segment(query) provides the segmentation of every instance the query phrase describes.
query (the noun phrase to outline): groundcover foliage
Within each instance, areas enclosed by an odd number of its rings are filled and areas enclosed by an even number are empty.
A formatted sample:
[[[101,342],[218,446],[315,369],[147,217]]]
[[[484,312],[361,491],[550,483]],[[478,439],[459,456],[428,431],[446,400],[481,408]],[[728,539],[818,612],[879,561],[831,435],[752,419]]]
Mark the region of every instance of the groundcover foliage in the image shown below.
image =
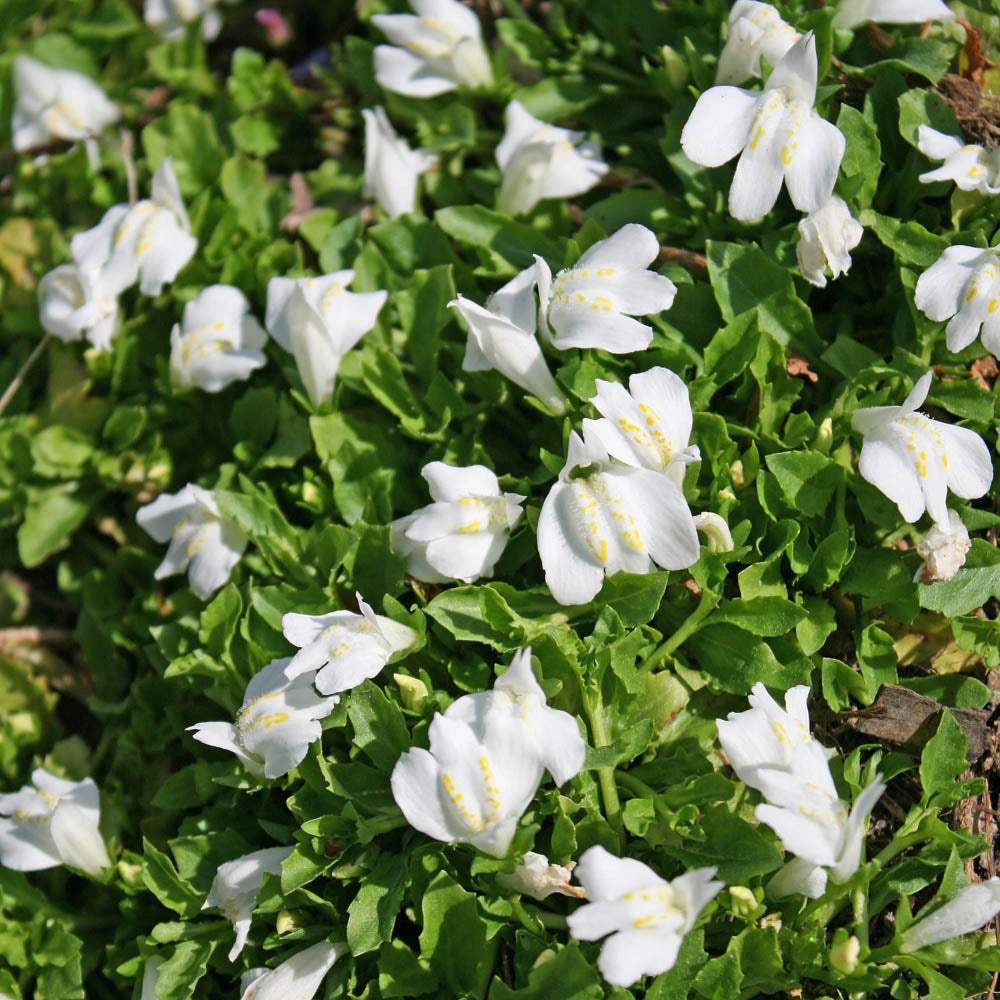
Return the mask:
[[[40,767],[61,778],[97,782],[108,865],[0,871],[0,994],[46,999],[138,995],[150,967],[159,1000],[240,995],[242,972],[281,963],[317,942],[342,942],[320,996],[508,998],[867,996],[958,998],[991,989],[1000,950],[979,928],[1000,905],[921,948],[903,938],[916,919],[992,873],[991,797],[977,770],[1000,650],[996,493],[949,501],[973,539],[964,567],[942,582],[915,582],[930,517],[912,523],[859,472],[858,408],[899,405],[929,368],[935,375],[923,409],[996,445],[995,366],[979,339],[950,352],[944,322],[915,305],[916,282],[952,246],[991,247],[1000,217],[993,195],[917,178],[937,165],[917,150],[922,125],[991,148],[998,133],[988,49],[1000,17],[976,5],[951,4],[958,22],[835,28],[835,5],[779,3],[781,17],[814,40],[818,63],[817,111],[846,141],[835,190],[864,229],[848,273],[819,288],[804,281],[795,255],[801,216],[784,192],[761,221],[736,221],[726,205],[734,168],[695,165],[679,142],[698,97],[713,86],[730,6],[718,0],[477,3],[493,81],[424,98],[394,93],[375,81],[373,48],[386,42],[372,15],[406,12],[403,2],[295,3],[283,12],[291,38],[266,34],[254,5],[221,6],[222,34],[206,42],[196,21],[164,41],[126,0],[6,2],[0,15],[0,128],[12,148],[13,61],[21,54],[99,81],[122,115],[89,152],[83,141],[1,154],[0,299],[3,314],[0,422],[0,781],[12,793]],[[721,515],[733,538],[707,545],[689,568],[610,575],[591,602],[563,606],[546,585],[536,539],[540,513],[599,387],[661,366],[688,384],[698,458],[683,465],[683,497],[694,510]],[[427,746],[432,720],[461,696],[488,691],[519,649],[525,648],[549,706],[575,718],[587,747],[582,769],[559,787],[545,775],[502,857],[414,830],[397,805],[389,779],[404,752]],[[479,304],[541,256],[554,274],[628,223],[648,227],[662,249],[653,268],[678,286],[671,309],[644,317],[653,339],[640,353],[542,345],[565,408],[561,415],[495,370],[465,370],[467,324],[449,304],[459,296]],[[875,808],[859,863],[810,898],[764,889],[793,854],[757,814],[761,785],[740,781],[721,750],[716,720],[743,711],[758,682],[776,695],[807,684],[814,726],[845,808],[881,774],[889,789]],[[289,349],[268,337],[261,365],[217,392],[178,388],[171,376],[171,329],[206,286],[234,285],[263,324],[271,280],[350,270],[353,294],[388,292],[370,330],[343,352],[332,393],[314,393]],[[295,656],[282,617],[359,610],[358,596],[409,634],[382,671],[340,695],[299,763],[272,780],[185,730],[207,720],[237,718],[249,682],[275,659]],[[575,939],[566,923],[585,903],[556,894],[538,902],[504,882],[530,850],[564,866],[597,845],[669,879],[708,866],[725,887],[688,921],[676,962],[627,986],[611,986],[596,964],[602,942]],[[37,295],[41,276],[70,260],[70,241],[118,205],[146,197],[162,164],[172,169],[198,248],[161,290],[120,292],[121,327],[105,349],[43,336]],[[430,462],[487,467],[524,506],[490,577],[429,584],[416,579],[388,524],[431,502],[421,471]],[[586,192],[506,212],[495,151],[512,99],[537,119],[582,131],[609,168]],[[137,510],[192,483],[214,492],[217,510],[248,542],[228,580],[202,600],[182,575],[153,579],[166,548],[136,523]],[[415,210],[392,217],[365,192],[365,109],[380,105],[398,133],[437,158],[421,176]],[[247,945],[232,962],[233,915],[204,905],[220,865],[264,848],[286,849],[260,881]],[[922,696],[923,726],[862,727],[885,716],[887,690],[912,714],[906,691]]]

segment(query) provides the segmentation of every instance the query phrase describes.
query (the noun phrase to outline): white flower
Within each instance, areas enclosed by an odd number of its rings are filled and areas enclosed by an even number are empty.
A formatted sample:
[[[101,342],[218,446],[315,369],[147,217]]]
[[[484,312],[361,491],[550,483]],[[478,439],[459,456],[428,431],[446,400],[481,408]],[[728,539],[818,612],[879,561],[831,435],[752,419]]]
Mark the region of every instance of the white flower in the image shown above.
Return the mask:
[[[971,546],[969,534],[959,515],[953,510],[948,509],[949,521],[947,531],[935,523],[915,548],[924,562],[914,577],[914,581],[928,584],[952,579],[965,562],[967,552]]]
[[[922,123],[918,130],[918,149],[930,159],[944,161],[942,166],[920,175],[919,180],[924,183],[947,180],[952,180],[960,190],[992,195],[1000,192],[1000,150],[988,151],[979,145],[965,144],[957,138],[937,131]]]
[[[689,444],[693,420],[687,385],[675,374],[667,368],[656,367],[630,376],[628,392],[621,384],[595,379],[597,394],[589,401],[603,415],[601,420],[584,419],[584,431],[598,439],[610,456],[629,466],[667,474],[679,488],[682,484],[686,464],[700,460],[699,448]]]
[[[729,14],[727,41],[719,57],[716,78],[716,85],[739,84],[751,77],[761,78],[761,57],[774,67],[800,38],[799,33],[781,18],[775,7],[757,0],[737,0]]]
[[[344,610],[321,615],[286,613],[282,619],[283,634],[294,645],[301,648],[288,663],[285,672],[287,678],[297,678],[304,673],[317,671],[314,681],[317,689],[325,695],[348,690],[378,674],[390,659],[414,645],[417,638],[414,630],[387,617],[376,615],[368,604],[357,593],[360,615]]]
[[[265,326],[280,346],[294,355],[299,372],[311,401],[316,407],[331,398],[337,372],[342,358],[375,323],[387,297],[386,290],[358,294],[345,290],[354,279],[354,271],[348,269],[313,278],[273,278],[268,282]]]
[[[137,523],[157,541],[170,543],[167,553],[153,575],[158,580],[188,570],[189,586],[204,600],[225,583],[247,544],[248,537],[242,529],[221,515],[213,493],[194,484],[189,484],[176,494],[161,494],[155,501],[140,508],[136,514]]]
[[[13,78],[15,101],[11,124],[14,150],[23,151],[46,145],[55,139],[80,140],[94,135],[120,118],[120,113],[101,88],[89,77],[75,71],[52,68],[26,55],[17,55],[13,64]]]
[[[861,475],[898,506],[901,516],[908,522],[915,522],[926,510],[942,530],[948,530],[949,520],[946,502],[948,488],[960,498],[975,499],[986,493],[992,484],[993,468],[989,450],[981,437],[971,430],[931,419],[916,410],[927,396],[933,373],[927,372],[918,381],[901,406],[883,406],[854,410],[851,425],[865,436],[858,465]]]
[[[1000,878],[994,877],[986,881],[967,886],[959,890],[952,899],[928,915],[921,918],[903,932],[900,947],[902,952],[910,952],[969,933],[983,926],[1000,912]]]
[[[598,143],[584,139],[584,133],[554,126],[535,118],[515,99],[506,108],[506,131],[495,151],[496,160],[503,173],[498,205],[500,211],[512,215],[528,212],[540,199],[566,198],[581,194],[595,186],[608,170],[608,165],[600,159],[601,151]]]
[[[133,205],[116,205],[109,209],[97,226],[73,237],[71,247],[73,258],[82,267],[101,267],[106,270],[109,286],[120,292],[138,280],[142,294],[153,296],[160,294],[165,283],[172,282],[195,253],[198,241],[190,234],[190,224],[168,156],[154,174],[151,186],[151,198],[142,200]]]
[[[379,106],[374,109],[362,109],[365,122],[365,174],[364,197],[373,197],[391,218],[415,211],[417,176],[437,164],[438,156],[423,149],[412,150],[404,139],[398,137],[387,117],[383,108]]]
[[[689,568],[699,558],[699,545],[694,520],[681,490],[669,476],[648,469],[612,464],[606,451],[587,427],[582,440],[574,431],[570,434],[566,464],[543,504],[537,526],[538,546],[547,584],[557,602],[566,605],[588,603],[599,592],[605,576],[621,571],[642,574],[649,573],[655,564],[667,569]]]
[[[933,321],[949,320],[946,330],[946,343],[949,350],[958,352],[970,345],[980,335],[984,346],[992,353],[1000,353],[1000,254],[996,248],[986,249],[958,245],[947,248],[934,264],[920,275],[915,288],[914,300],[917,307]]]
[[[101,267],[81,267],[75,264],[65,264],[57,267],[43,276],[38,285],[39,316],[42,327],[49,333],[66,342],[76,341],[85,335],[87,339],[98,351],[108,351],[111,347],[111,340],[119,330],[118,290],[111,284],[108,273]]]
[[[374,56],[376,81],[387,90],[418,98],[434,97],[459,87],[484,88],[493,84],[492,70],[482,41],[479,20],[469,8],[455,0],[411,0],[411,7],[417,14],[374,14],[370,20],[394,45],[376,45]]]
[[[447,719],[461,721],[470,726],[477,739],[486,743],[495,742],[499,729],[507,730],[501,741],[516,744],[541,767],[549,771],[558,786],[579,773],[584,764],[586,747],[575,718],[567,712],[549,708],[543,691],[532,673],[530,647],[525,647],[515,654],[508,669],[496,680],[491,691],[465,695],[453,702],[444,714]]]
[[[851,28],[870,21],[874,22],[899,24],[920,23],[933,20],[940,21],[953,19],[956,15],[940,0],[841,0],[837,5],[833,20],[834,28]]]
[[[829,267],[833,279],[847,273],[851,265],[850,251],[856,247],[863,234],[863,227],[851,215],[847,204],[836,195],[832,195],[821,207],[807,215],[798,223],[799,239],[796,249],[800,270],[804,278],[812,284],[821,288],[828,284],[824,268]]]
[[[808,687],[799,685],[786,691],[785,708],[780,708],[760,682],[752,688],[749,711],[729,714],[728,720],[717,720],[719,741],[729,762],[742,782],[761,792],[767,802],[756,806],[756,819],[772,827],[787,850],[796,855],[800,863],[788,866],[768,887],[775,896],[795,891],[816,898],[825,890],[826,873],[814,869],[826,869],[842,883],[858,868],[868,813],[886,789],[880,774],[857,797],[849,815],[837,792],[828,764],[829,753],[809,732]]]
[[[591,941],[606,937],[598,959],[598,968],[606,981],[616,986],[628,987],[644,975],[657,975],[673,968],[684,937],[692,928],[701,910],[725,886],[714,878],[716,868],[700,868],[668,881],[659,876],[645,864],[630,858],[617,858],[599,845],[584,852],[574,873],[585,889],[588,902],[567,917],[570,934],[578,940]]]
[[[292,852],[291,847],[276,847],[253,852],[220,865],[206,900],[202,908],[216,907],[232,922],[235,934],[235,942],[228,954],[229,961],[233,962],[243,950],[248,938],[252,916],[265,873],[278,874],[284,861]]]
[[[520,817],[533,799],[543,772],[534,755],[517,739],[515,727],[498,726],[490,731],[488,743],[478,739],[471,726],[456,719],[436,714],[429,727],[430,749],[413,748],[401,755],[391,774],[391,787],[395,801],[411,826],[440,841],[469,843],[496,857],[503,857],[508,851]]]
[[[535,336],[538,312],[534,298],[537,270],[536,264],[521,272],[487,299],[485,308],[460,295],[447,305],[457,310],[468,325],[468,337],[463,365],[465,371],[496,370],[537,398],[556,416],[565,412],[566,402],[550,372]]]
[[[422,468],[421,474],[427,482],[434,503],[392,523],[392,543],[395,550],[407,558],[409,575],[426,582],[444,582],[458,579],[468,584],[483,576],[490,576],[507,543],[511,531],[522,515],[521,503],[526,498],[520,494],[501,493],[496,475],[484,466],[453,467],[441,462],[430,462]]]
[[[145,0],[143,11],[145,23],[160,34],[165,40],[175,40],[183,37],[188,23],[201,17],[201,32],[205,41],[212,41],[219,35],[223,21],[221,14],[216,8],[219,0]]]
[[[300,951],[273,969],[251,969],[241,977],[242,992],[240,1000],[312,1000],[326,974],[338,958],[349,953],[348,945],[343,942],[333,944],[323,941]]]
[[[705,545],[712,552],[719,553],[732,551],[734,547],[733,539],[727,523],[721,516],[712,512],[703,512],[694,516],[694,523],[697,531],[705,536]]]
[[[252,678],[246,689],[242,706],[237,715],[235,725],[225,722],[206,722],[187,727],[199,742],[235,753],[253,775],[270,779],[286,774],[303,760],[310,744],[321,737],[322,729],[320,721],[330,713],[338,702],[338,697],[320,697],[312,687],[312,677],[306,676],[289,680],[284,673],[291,659],[283,658],[272,661]]]
[[[17,792],[0,795],[0,864],[15,871],[35,871],[64,864],[93,876],[101,876],[111,863],[98,828],[100,816],[99,790],[91,778],[76,782],[58,778],[39,767],[32,772],[32,785],[25,785]]]
[[[683,152],[695,163],[708,167],[719,166],[740,154],[729,196],[729,210],[736,219],[755,222],[772,209],[784,181],[794,207],[808,213],[819,209],[831,195],[845,148],[845,138],[835,126],[821,118],[813,108],[817,81],[817,61],[814,34],[809,31],[786,54],[772,72],[762,92],[753,92],[730,86],[713,87],[701,95],[681,135]]]
[[[550,863],[545,855],[529,851],[524,854],[523,861],[509,874],[502,874],[497,877],[498,883],[505,888],[520,894],[528,895],[538,900],[543,900],[555,893],[577,898],[585,898],[586,894],[585,889],[570,884],[570,878],[576,863],[571,862],[566,866]]]
[[[652,340],[653,330],[630,316],[656,314],[670,308],[677,290],[671,279],[647,269],[659,253],[659,244],[653,233],[641,224],[626,224],[610,237],[591,246],[573,267],[559,271],[553,283],[550,269],[542,258],[536,257],[539,302],[539,328],[557,349],[593,347],[616,353],[627,353],[646,349]]]
[[[263,349],[267,339],[266,331],[249,312],[250,305],[243,293],[231,286],[213,285],[203,289],[196,298],[185,306],[181,324],[175,324],[171,332],[170,372],[173,386],[184,389],[197,387],[207,392],[217,392],[233,382],[249,379],[251,373],[267,363]]]

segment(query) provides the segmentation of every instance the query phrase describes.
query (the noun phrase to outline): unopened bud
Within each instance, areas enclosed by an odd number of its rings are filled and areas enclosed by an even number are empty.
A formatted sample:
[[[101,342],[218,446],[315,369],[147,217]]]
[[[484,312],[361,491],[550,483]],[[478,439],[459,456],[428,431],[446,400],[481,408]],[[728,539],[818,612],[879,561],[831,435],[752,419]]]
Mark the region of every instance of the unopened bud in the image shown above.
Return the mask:
[[[730,465],[730,473],[732,481],[735,487],[739,488],[745,485],[744,471],[742,461],[737,459]]]
[[[134,863],[121,858],[117,864],[118,871],[124,883],[131,888],[139,888],[144,885],[142,876],[143,868],[142,863]]]
[[[814,443],[814,449],[822,453],[828,453],[832,445],[833,438],[832,419],[826,416],[821,423],[817,431]]]
[[[307,926],[309,922],[305,915],[298,911],[283,910],[278,913],[275,926],[278,934],[282,935],[298,929]]]
[[[852,935],[830,948],[828,958],[830,967],[845,975],[852,975],[857,968],[860,951],[860,942],[856,936]]]
[[[725,520],[717,514],[710,512],[705,512],[695,516],[694,521],[696,529],[706,536],[706,544],[710,551],[717,553],[732,551],[734,547],[732,536]]]
[[[753,892],[746,886],[739,885],[737,886],[730,886],[728,891],[732,902],[732,910],[735,915],[742,917],[748,917],[756,910],[759,904]]]
[[[405,707],[415,711],[420,705],[427,697],[429,693],[427,686],[419,679],[404,674],[396,673],[393,678],[400,690],[401,697]]]
[[[681,55],[668,45],[663,45],[660,50],[669,83],[674,89],[679,91],[685,85],[689,71],[688,63]]]

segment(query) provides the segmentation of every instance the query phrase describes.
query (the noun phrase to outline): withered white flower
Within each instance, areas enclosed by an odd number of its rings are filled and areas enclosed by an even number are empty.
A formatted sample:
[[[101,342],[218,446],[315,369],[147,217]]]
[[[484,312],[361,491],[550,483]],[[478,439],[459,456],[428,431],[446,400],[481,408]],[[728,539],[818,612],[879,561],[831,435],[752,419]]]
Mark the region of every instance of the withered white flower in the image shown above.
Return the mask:
[[[550,125],[534,117],[515,99],[506,108],[506,131],[494,154],[503,174],[498,206],[500,211],[512,215],[528,212],[539,200],[551,198],[567,198],[586,192],[596,185],[608,170],[608,165],[600,159],[601,151],[597,142],[584,139],[584,133]]]
[[[233,963],[242,951],[247,941],[251,924],[252,913],[256,906],[264,875],[280,873],[282,864],[292,852],[291,847],[275,847],[252,852],[220,865],[202,909],[217,907],[234,926],[235,942],[228,954],[229,961]]]
[[[225,583],[246,547],[248,536],[239,526],[222,516],[212,492],[194,484],[189,484],[176,494],[162,494],[151,503],[139,508],[136,514],[137,523],[158,542],[170,542],[168,551],[153,575],[158,580],[188,570],[189,586],[203,600]]]
[[[531,851],[525,853],[522,862],[509,874],[501,874],[497,876],[498,884],[511,891],[529,896],[538,900],[543,900],[556,893],[578,899],[585,898],[587,892],[581,887],[570,884],[570,879],[576,863],[570,862],[565,866],[549,862],[547,856]]]
[[[537,263],[517,275],[487,299],[485,308],[460,295],[447,306],[457,310],[469,327],[463,370],[476,371],[495,369],[534,396],[554,415],[565,413],[566,401],[549,370],[535,335],[538,311],[534,294],[537,277]]]
[[[843,134],[814,110],[818,70],[814,35],[810,31],[791,47],[772,72],[762,92],[718,85],[702,93],[681,134],[683,152],[695,163],[708,167],[718,167],[739,154],[739,158],[729,196],[729,210],[736,219],[755,222],[772,209],[784,182],[792,202],[799,211],[814,212],[831,196],[846,144]]]
[[[742,83],[751,77],[760,78],[762,57],[774,67],[801,37],[795,28],[783,20],[775,7],[757,0],[737,0],[729,13],[727,41],[719,57],[715,85],[732,85]]]
[[[669,278],[647,269],[659,255],[659,242],[650,230],[640,224],[627,224],[606,239],[593,244],[573,267],[560,270],[553,281],[547,262],[536,256],[540,332],[557,348],[598,348],[613,353],[628,353],[646,349],[652,340],[653,330],[631,316],[658,314],[672,305],[677,289]]]
[[[287,773],[303,760],[310,744],[322,736],[321,721],[332,711],[339,698],[319,696],[313,687],[310,674],[289,680],[285,674],[290,658],[274,659],[253,677],[247,687],[235,724],[219,721],[200,723],[187,728],[199,742],[234,753],[253,775],[271,780]]]
[[[533,798],[542,775],[542,769],[533,753],[524,746],[513,727],[499,726],[490,730],[485,740],[481,739],[466,722],[436,714],[429,727],[429,750],[414,747],[401,755],[390,776],[393,797],[409,823],[437,841],[469,843],[496,857],[507,855],[519,820]]]
[[[418,637],[414,630],[387,617],[375,614],[370,606],[357,594],[360,614],[341,610],[322,615],[287,613],[282,618],[283,633],[288,640],[300,649],[287,664],[284,672],[289,679],[315,672],[314,684],[322,694],[332,694],[348,690],[377,675],[390,660],[415,645]]]
[[[340,361],[365,333],[372,329],[387,298],[387,292],[355,293],[346,290],[354,279],[354,270],[347,269],[313,278],[273,278],[268,282],[265,326],[277,343],[293,355],[310,400],[316,407],[331,399]]]
[[[99,832],[100,808],[98,788],[91,778],[76,782],[56,777],[40,767],[32,771],[32,784],[23,786],[19,791],[0,795],[0,864],[15,871],[36,871],[64,864],[99,878],[111,865],[104,842]]]
[[[190,224],[168,156],[155,172],[151,187],[151,197],[133,205],[119,204],[109,209],[97,226],[73,237],[71,247],[72,256],[80,267],[101,267],[106,272],[108,284],[118,293],[138,281],[142,295],[159,295],[165,283],[172,282],[196,252],[197,241],[190,231]]]
[[[56,139],[83,140],[95,135],[120,118],[120,112],[97,83],[83,74],[72,70],[52,68],[29,56],[22,54],[15,57],[13,63],[13,83],[15,100],[11,124],[13,146],[16,151],[24,151],[46,145]]]
[[[461,696],[450,705],[444,714],[446,718],[462,721],[469,725],[478,739],[487,743],[493,742],[498,729],[508,730],[502,741],[517,743],[524,752],[535,759],[539,767],[549,771],[558,786],[579,773],[585,763],[586,747],[575,718],[567,712],[548,707],[545,696],[532,671],[530,646],[516,651],[507,670],[495,681],[491,690]]]
[[[376,81],[387,90],[417,98],[433,97],[460,87],[475,88],[490,87],[493,82],[492,70],[482,41],[479,20],[473,11],[456,0],[410,0],[415,14],[375,14],[370,20],[394,45],[377,45],[374,54]]]
[[[933,265],[921,274],[915,287],[914,302],[918,308],[933,321],[949,320],[945,331],[947,348],[955,353],[967,347],[980,335],[984,347],[992,353],[1000,353],[1000,252],[995,248],[985,249],[960,245],[947,248]]]
[[[490,576],[507,543],[511,531],[522,515],[521,503],[526,498],[519,494],[501,493],[496,475],[484,466],[454,467],[441,462],[430,462],[422,468],[421,472],[435,502],[391,523],[393,548],[407,559],[407,570],[410,575],[426,582],[444,582],[457,579],[469,584],[482,576]]]
[[[948,530],[950,522],[946,503],[948,489],[963,499],[976,499],[988,491],[993,481],[993,467],[989,449],[981,437],[972,430],[929,418],[917,409],[927,396],[933,374],[929,370],[916,384],[901,406],[885,406],[857,409],[852,416],[852,426],[864,436],[858,467],[861,475],[897,505],[904,520],[914,523],[926,510],[942,530]]]
[[[754,810],[758,820],[772,827],[786,848],[799,859],[797,864],[787,866],[768,887],[774,895],[796,892],[815,898],[825,890],[827,871],[841,883],[858,869],[868,814],[886,788],[880,774],[876,776],[857,798],[850,812],[840,799],[827,762],[832,752],[821,746],[809,732],[808,686],[794,686],[786,692],[784,709],[778,705],[759,681],[749,697],[750,711],[729,714],[727,720],[716,720],[720,743],[731,766],[745,784],[761,792],[766,801]]]
[[[858,245],[863,234],[863,227],[852,216],[846,203],[836,195],[832,195],[821,207],[807,215],[798,224],[799,238],[796,249],[800,271],[805,279],[817,287],[825,287],[827,283],[826,270],[828,266],[833,279],[847,273],[851,265],[850,251]]]
[[[365,120],[365,184],[363,193],[365,197],[373,197],[391,218],[415,211],[417,177],[438,163],[437,155],[422,149],[413,150],[394,130],[383,108],[379,106],[374,109],[363,109],[362,114]]]
[[[599,592],[605,577],[619,571],[642,574],[651,572],[654,564],[667,569],[689,568],[700,556],[695,522],[679,485],[668,475],[646,468],[611,463],[607,450],[587,425],[582,440],[575,431],[570,434],[566,464],[543,504],[537,526],[538,547],[548,587],[558,602],[567,605],[587,603]]]
[[[956,137],[935,130],[922,123],[918,130],[918,149],[930,159],[944,161],[940,167],[920,175],[919,179],[923,184],[952,179],[960,190],[978,192],[985,195],[1000,194],[1000,150],[989,151],[978,145],[964,143]]]
[[[199,295],[185,306],[181,324],[175,324],[171,332],[170,372],[172,384],[179,388],[198,388],[208,392],[217,392],[233,382],[248,379],[252,372],[267,363],[263,348],[267,340],[266,331],[249,312],[250,304],[239,288],[223,285],[213,285],[203,289]]]
[[[924,561],[914,577],[914,581],[928,584],[952,579],[965,562],[966,556],[971,546],[969,534],[960,516],[954,510],[948,509],[949,524],[946,530],[935,523],[916,547],[917,552]]]
[[[577,940],[591,941],[605,938],[598,960],[598,968],[606,981],[616,986],[629,987],[644,975],[658,975],[673,967],[685,935],[691,930],[700,912],[723,888],[723,883],[715,880],[716,868],[696,869],[668,881],[662,878],[646,865],[632,858],[617,858],[601,846],[593,846],[583,853],[574,874],[585,890],[588,902],[566,917],[570,933]]]

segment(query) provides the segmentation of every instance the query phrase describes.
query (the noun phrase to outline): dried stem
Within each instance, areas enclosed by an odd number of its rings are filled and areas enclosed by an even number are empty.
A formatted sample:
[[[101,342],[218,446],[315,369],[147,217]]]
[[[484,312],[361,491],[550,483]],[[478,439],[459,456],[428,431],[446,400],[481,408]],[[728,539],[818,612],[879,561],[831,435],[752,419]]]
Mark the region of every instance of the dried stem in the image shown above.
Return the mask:
[[[36,346],[24,364],[8,385],[0,399],[0,415],[4,410],[17,391],[29,371],[43,351],[50,338],[50,334],[46,333]]]

